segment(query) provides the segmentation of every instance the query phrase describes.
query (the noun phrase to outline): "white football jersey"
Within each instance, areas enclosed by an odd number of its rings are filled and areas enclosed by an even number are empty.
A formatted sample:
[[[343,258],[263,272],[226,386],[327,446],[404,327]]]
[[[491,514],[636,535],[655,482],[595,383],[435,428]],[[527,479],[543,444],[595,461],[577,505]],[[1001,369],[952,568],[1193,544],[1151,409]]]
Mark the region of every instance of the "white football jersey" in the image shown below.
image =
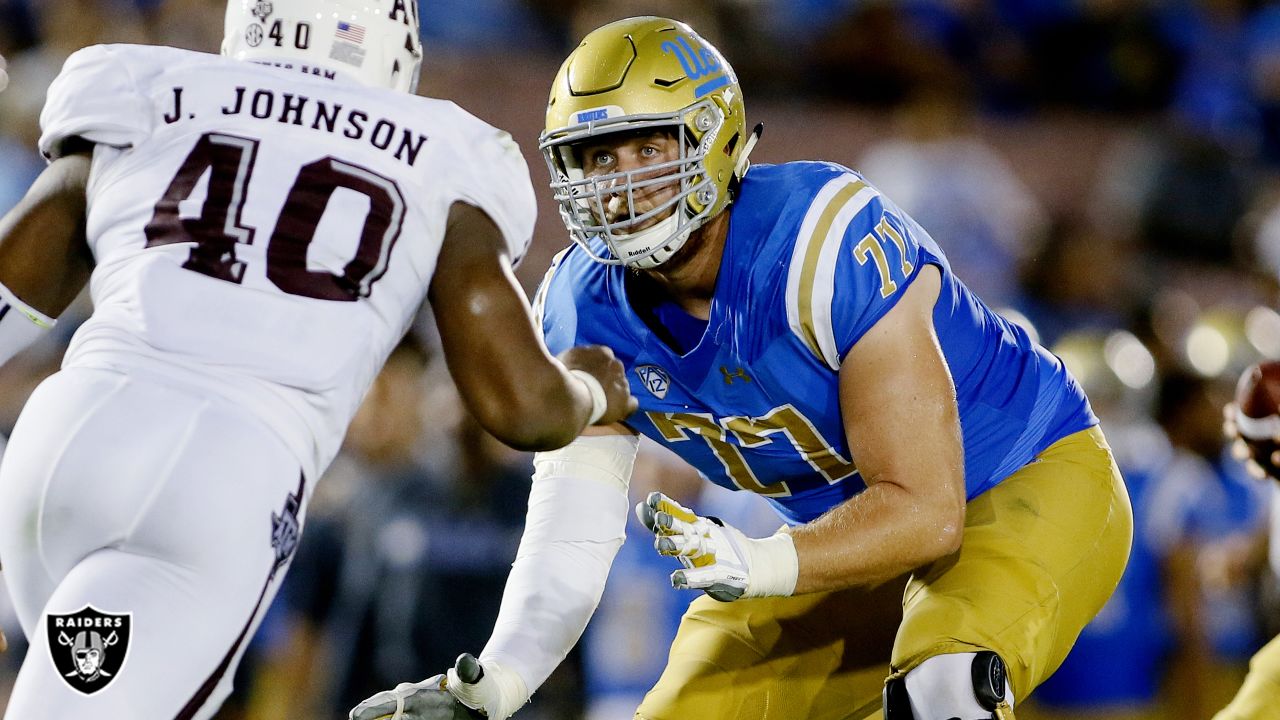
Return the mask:
[[[536,205],[525,162],[511,137],[449,103],[327,78],[319,67],[270,67],[172,48],[114,45],[89,47],[72,55],[51,87],[42,116],[41,151],[52,161],[70,137],[96,142],[88,193],[87,239],[97,263],[89,285],[95,311],[73,338],[63,367],[101,367],[142,373],[219,392],[261,417],[299,456],[311,477],[330,462],[359,403],[389,353],[404,334],[427,291],[443,238],[450,204],[460,201],[481,207],[502,231],[514,260],[523,255],[532,233]]]

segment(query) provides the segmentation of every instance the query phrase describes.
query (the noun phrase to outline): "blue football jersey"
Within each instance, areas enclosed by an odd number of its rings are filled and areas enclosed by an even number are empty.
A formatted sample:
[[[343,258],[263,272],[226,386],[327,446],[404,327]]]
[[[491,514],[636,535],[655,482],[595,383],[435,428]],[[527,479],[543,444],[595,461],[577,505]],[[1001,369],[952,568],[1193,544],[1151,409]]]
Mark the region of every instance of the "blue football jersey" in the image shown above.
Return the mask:
[[[629,269],[595,263],[576,245],[558,255],[537,293],[535,304],[549,349],[555,353],[579,344],[609,345],[626,366],[639,409],[625,424],[670,448],[717,485],[764,494],[788,522],[805,523],[866,488],[846,441],[839,402],[838,371],[846,352],[893,307],[926,263],[939,266],[943,283],[934,314],[936,331],[957,390],[965,454],[966,490],[970,499],[991,488],[1058,439],[1097,423],[1083,394],[1058,359],[1032,342],[1025,331],[988,309],[951,272],[943,254],[926,232],[858,174],[831,163],[798,162],[751,167],[736,199],[706,328],[682,353],[654,332],[629,299]]]

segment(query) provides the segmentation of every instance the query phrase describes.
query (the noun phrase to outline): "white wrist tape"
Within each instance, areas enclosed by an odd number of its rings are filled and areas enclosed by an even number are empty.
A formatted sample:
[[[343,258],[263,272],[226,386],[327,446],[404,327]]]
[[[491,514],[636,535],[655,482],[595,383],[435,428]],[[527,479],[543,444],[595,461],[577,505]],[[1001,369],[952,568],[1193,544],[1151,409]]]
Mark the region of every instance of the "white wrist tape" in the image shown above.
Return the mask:
[[[598,604],[612,561],[623,541],[629,506],[627,490],[639,440],[632,435],[582,436],[560,450],[536,454],[525,531],[506,586],[494,630],[481,656],[483,663],[495,662],[518,674],[530,694],[537,690],[578,640]],[[514,707],[524,704],[527,694]]]
[[[589,394],[592,404],[591,411],[587,425],[593,425],[603,416],[607,409],[607,396],[601,383],[597,378],[584,370],[576,369],[570,369],[570,373],[584,384]]]
[[[55,320],[26,304],[1,283],[0,286],[0,364],[5,363],[14,356],[31,345],[56,324]]]
[[[749,584],[743,597],[789,596],[793,594],[798,577],[798,557],[790,533],[781,531],[771,536],[760,539],[747,539],[743,549],[748,556],[748,564],[750,571]]]
[[[450,668],[447,673],[447,689],[456,698],[469,708],[482,711],[492,720],[506,720],[529,700],[530,694],[523,681],[518,674],[506,668],[494,659],[480,658],[481,664],[484,671],[483,677],[476,684],[462,682],[454,668]]]

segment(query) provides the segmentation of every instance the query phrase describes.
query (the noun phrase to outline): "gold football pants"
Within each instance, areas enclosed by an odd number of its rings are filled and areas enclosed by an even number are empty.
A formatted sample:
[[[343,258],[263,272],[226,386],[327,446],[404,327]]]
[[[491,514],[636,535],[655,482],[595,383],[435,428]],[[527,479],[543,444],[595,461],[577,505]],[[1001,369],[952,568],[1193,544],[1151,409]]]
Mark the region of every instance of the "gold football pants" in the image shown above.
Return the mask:
[[[1261,720],[1275,717],[1280,710],[1280,636],[1271,641],[1254,655],[1249,664],[1249,673],[1238,693],[1228,706],[1214,716],[1214,720]]]
[[[897,581],[872,589],[861,588],[780,598],[745,599],[725,604],[700,596],[685,613],[663,674],[635,714],[638,720],[776,720],[798,718],[829,720],[880,718],[882,683],[892,674],[904,674],[932,655],[993,649],[1006,663],[1016,700],[1023,698],[1059,666],[1082,629],[1112,594],[1126,565],[1132,532],[1131,510],[1123,482],[1101,431],[1094,427],[1059,440],[1029,464],[968,504],[962,550]]]

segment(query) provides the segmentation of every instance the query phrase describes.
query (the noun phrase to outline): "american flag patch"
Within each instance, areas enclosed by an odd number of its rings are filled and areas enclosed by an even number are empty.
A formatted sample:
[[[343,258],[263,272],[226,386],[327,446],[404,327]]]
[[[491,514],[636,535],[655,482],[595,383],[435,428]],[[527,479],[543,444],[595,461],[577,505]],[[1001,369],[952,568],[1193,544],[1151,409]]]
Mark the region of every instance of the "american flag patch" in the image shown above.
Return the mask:
[[[335,34],[338,39],[358,44],[362,44],[365,33],[365,28],[360,25],[344,22],[338,22],[337,26],[337,30]]]

